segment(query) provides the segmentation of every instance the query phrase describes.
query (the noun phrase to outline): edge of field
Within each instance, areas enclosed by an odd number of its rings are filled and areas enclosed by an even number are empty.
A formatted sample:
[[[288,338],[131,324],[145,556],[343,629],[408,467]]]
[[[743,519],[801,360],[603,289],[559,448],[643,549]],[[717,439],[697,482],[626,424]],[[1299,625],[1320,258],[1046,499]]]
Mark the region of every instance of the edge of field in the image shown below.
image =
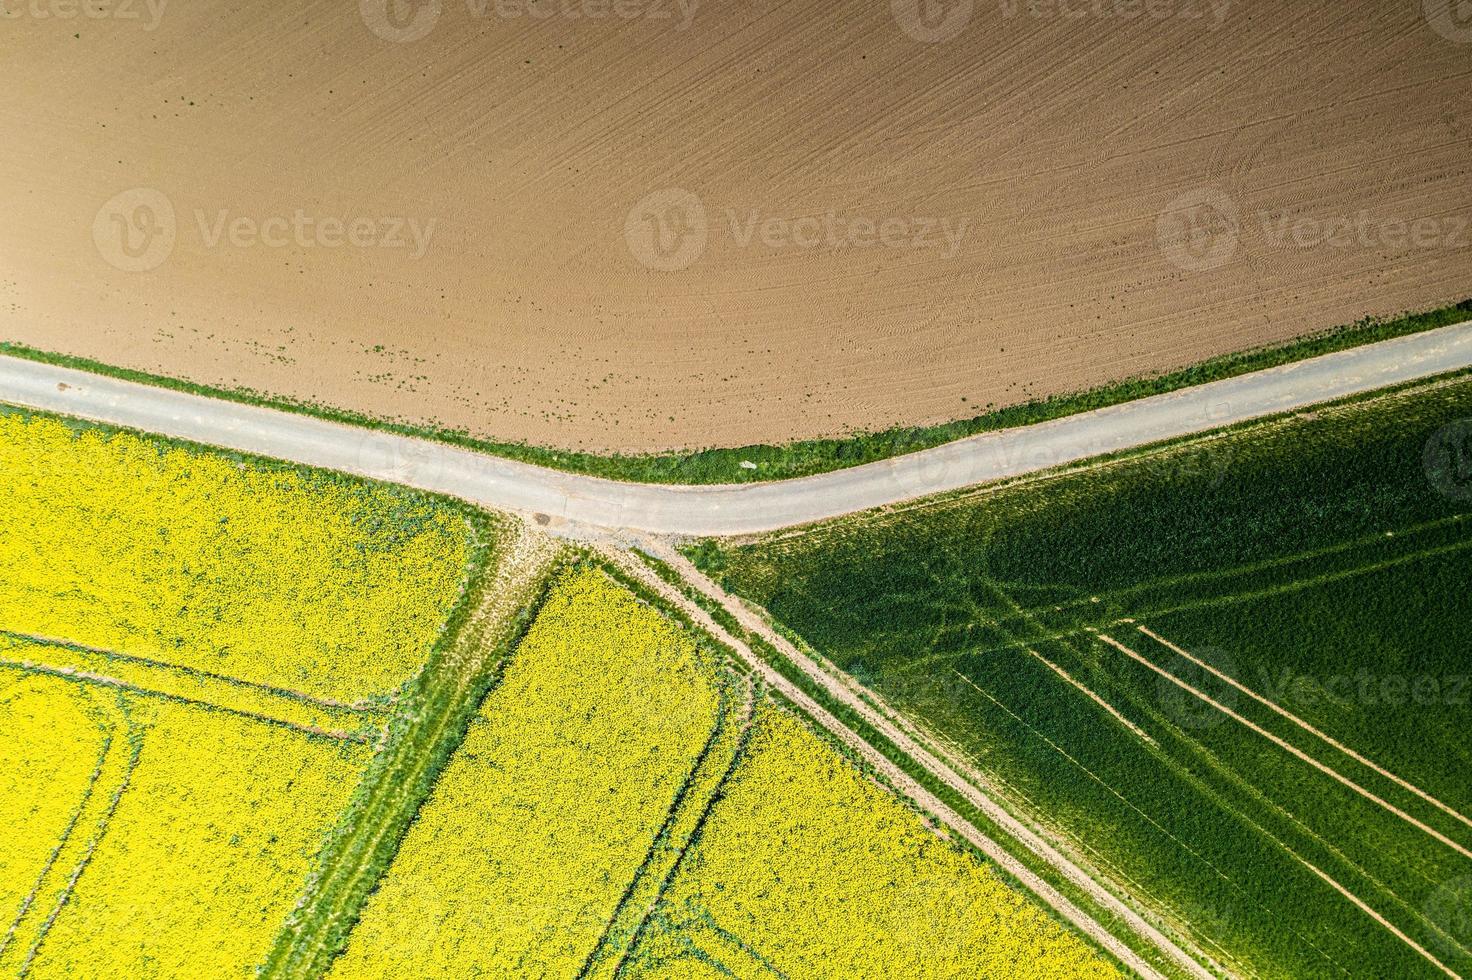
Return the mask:
[[[689,585],[677,571],[662,560],[635,547],[631,552],[657,575],[681,591],[744,642],[770,666],[860,735],[863,739],[997,843],[1037,875],[1075,903],[1139,955],[1173,976],[1178,972],[1158,951],[1043,861],[982,812],[919,765],[897,745],[802,672],[785,654],[735,621],[727,611]],[[1295,410],[1071,463],[1025,476],[995,481],[907,502],[897,507],[880,507],[802,526],[802,530],[866,520],[901,509],[946,505],[969,496],[993,492],[1038,478],[1111,465],[1137,457],[1170,452],[1221,437],[1271,425],[1300,412]],[[678,543],[678,551],[724,589],[721,547],[771,538],[797,530],[792,528],[762,534],[689,538]],[[1472,368],[1459,370],[1325,402],[1315,408],[1339,408],[1472,377]],[[829,672],[846,677],[799,634],[765,608],[728,591],[728,595],[761,618],[766,625]],[[1134,900],[1132,893],[1119,882],[1085,862],[1092,878],[1173,938],[1190,942],[1190,937],[1177,934],[1158,909]],[[1032,826],[1031,816],[1006,794],[992,798],[1019,819]],[[929,820],[935,818],[891,784],[889,789]],[[814,730],[826,735],[799,706],[790,705]],[[862,685],[856,685],[871,706],[885,712]],[[995,869],[1017,888],[1028,890],[1000,868]],[[891,708],[886,710],[905,719],[903,713]],[[1085,935],[1084,939],[1097,949],[1098,945]],[[852,760],[867,770],[864,760]],[[1107,950],[1099,951],[1117,963]],[[971,849],[963,840],[956,844]]]
[[[606,455],[479,438],[462,429],[417,425],[241,387],[217,387],[0,340],[1,354],[229,401],[300,413],[332,421],[436,441],[549,468],[627,482],[665,484],[708,485],[765,482],[814,475],[896,457],[985,432],[1039,423],[1461,322],[1472,316],[1472,297],[1444,307],[1387,318],[1365,317],[1353,323],[1313,333],[1289,342],[1219,356],[1179,370],[1131,378],[1079,392],[988,410],[978,416],[935,425],[852,433],[845,437],[645,455]]]
[[[495,685],[546,597],[549,580],[569,561],[565,548],[510,518],[482,511],[483,537],[467,584],[436,645],[383,730],[377,750],[352,797],[324,841],[296,906],[279,929],[275,943],[255,972],[257,977],[323,977],[347,944],[367,902],[390,867],[405,837],[464,739],[472,718]]]
[[[661,560],[634,547],[631,552],[663,579],[672,575],[675,581],[667,580],[724,627],[729,619],[736,635],[759,657],[911,778],[950,807],[1030,871],[1077,906],[1136,955],[1168,976],[1185,975],[1158,949],[958,793],[921,766],[849,706],[831,696],[766,641],[737,624],[726,611],[704,597]],[[1065,919],[1057,910],[1034,894],[1029,886],[966,839],[943,830],[944,822],[819,723],[808,711],[780,691],[764,686],[761,694],[800,718],[805,726],[872,781],[882,786],[952,847],[969,854],[992,869],[995,874],[1054,921],[1127,976],[1136,976],[1113,952]],[[791,642],[796,637],[762,610],[763,616]]]
[[[699,592],[666,563],[635,545],[627,549],[630,555],[712,617],[714,621],[873,747],[876,751],[949,806],[1028,869],[1075,904],[1128,949],[1168,976],[1184,976],[1161,951],[1135,932],[960,795],[931,774],[844,703],[832,697],[760,637],[743,628],[725,610]],[[1070,922],[1008,870],[961,836],[943,830],[944,822],[826,728],[804,708],[751,672],[754,701],[767,701],[796,716],[806,728],[874,783],[882,787],[951,847],[974,857],[992,870],[998,878],[1127,977],[1137,975],[1111,951]],[[718,653],[733,670],[745,675],[748,671],[738,653],[673,604],[608,558],[584,551],[616,581],[686,630],[697,642]]]

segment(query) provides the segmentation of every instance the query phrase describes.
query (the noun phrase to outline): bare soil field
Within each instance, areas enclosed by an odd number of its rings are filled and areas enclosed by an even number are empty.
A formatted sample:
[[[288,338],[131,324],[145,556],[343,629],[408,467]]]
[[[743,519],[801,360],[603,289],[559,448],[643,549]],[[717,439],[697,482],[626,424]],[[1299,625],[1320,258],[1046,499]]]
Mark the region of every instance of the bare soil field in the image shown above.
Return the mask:
[[[1100,384],[1374,315],[1440,305],[1472,294],[1472,29],[1419,2],[1209,3],[1205,0],[725,2],[682,0],[373,0],[266,4],[0,0],[8,96],[0,106],[0,338],[213,385],[240,386],[383,417],[468,429],[475,436],[593,450],[639,451],[770,442],[973,416],[992,406]]]

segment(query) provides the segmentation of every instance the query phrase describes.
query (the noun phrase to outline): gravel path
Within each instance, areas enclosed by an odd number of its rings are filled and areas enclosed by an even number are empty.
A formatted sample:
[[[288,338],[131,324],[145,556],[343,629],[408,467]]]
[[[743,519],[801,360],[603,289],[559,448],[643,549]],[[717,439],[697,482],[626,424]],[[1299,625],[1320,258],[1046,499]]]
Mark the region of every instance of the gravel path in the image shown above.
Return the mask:
[[[551,529],[572,533],[618,529],[677,535],[736,535],[769,531],[1023,474],[1472,366],[1472,323],[1463,323],[1031,426],[983,434],[900,457],[805,478],[769,483],[696,487],[620,483],[503,459],[432,441],[342,425],[305,415],[241,404],[9,357],[0,357],[0,401],[62,413],[310,465],[335,469],[449,494],[492,508],[543,517]]]

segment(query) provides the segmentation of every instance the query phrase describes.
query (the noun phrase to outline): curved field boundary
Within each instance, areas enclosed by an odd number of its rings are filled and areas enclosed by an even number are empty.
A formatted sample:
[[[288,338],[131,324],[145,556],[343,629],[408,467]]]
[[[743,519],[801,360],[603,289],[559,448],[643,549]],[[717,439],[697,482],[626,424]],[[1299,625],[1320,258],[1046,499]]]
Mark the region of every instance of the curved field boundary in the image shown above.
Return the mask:
[[[324,729],[241,707],[140,686],[112,677],[70,667],[55,667],[28,661],[0,658],[0,666],[12,668],[31,675],[53,677],[79,685],[109,688],[135,696],[156,698],[194,708],[231,714],[253,721],[282,727],[307,736],[332,741],[366,744],[372,739],[367,731],[344,731]]]
[[[618,483],[498,458],[419,438],[363,429],[270,408],[246,405],[11,357],[0,357],[0,401],[392,482],[458,497],[490,508],[535,516],[538,523],[576,534],[631,528],[657,534],[712,536],[748,534],[799,525],[1039,471],[1472,367],[1472,323],[1461,323],[1024,427],[990,432],[896,458],[794,480],[727,486],[672,486]]]
[[[4,954],[13,941],[21,924],[26,918],[41,890],[82,816],[103,774],[114,745],[114,732],[105,718],[99,719],[88,702],[88,694],[79,691],[69,695],[84,701],[84,712],[98,728],[100,737],[96,764],[66,825],[44,864],[31,890],[22,901],[4,935],[0,937],[0,965],[6,962]],[[27,693],[22,687],[41,685],[43,691],[45,680],[29,676],[22,684],[8,690],[0,701],[0,708],[10,701]]]
[[[401,841],[443,767],[464,738],[469,719],[498,678],[505,663],[539,606],[546,579],[563,551],[555,541],[507,521],[496,543],[490,566],[454,614],[445,634],[449,645],[435,649],[428,664],[396,705],[384,738],[347,809],[316,859],[316,868],[257,974],[259,978],[322,977],[344,947],[367,899],[389,865]]]
[[[0,643],[7,638],[40,645],[63,648],[78,655],[99,658],[99,661],[118,662],[146,670],[157,670],[184,677],[194,679],[203,684],[217,683],[261,693],[266,696],[283,698],[307,705],[344,712],[387,714],[387,707],[368,702],[351,703],[227,675],[78,643],[67,639],[0,628]]]
[[[76,885],[102,839],[135,770],[143,745],[142,733],[127,716],[121,704],[110,703],[81,688],[73,688],[74,695],[83,699],[86,712],[99,727],[103,745],[99,760],[82,800],[31,892],[0,943],[0,971],[24,978],[50,929],[67,904]],[[90,827],[91,831],[79,836],[78,831]],[[65,872],[66,880],[57,880]]]
[[[358,710],[313,700],[307,696],[231,680],[63,642],[0,630],[0,664],[21,670],[124,691],[141,696],[156,697],[208,710],[224,711],[258,721],[284,726],[311,736],[367,743],[386,721],[387,712],[377,709]],[[16,641],[18,649],[6,650],[4,640]]]
[[[607,557],[685,613],[712,636],[737,653],[762,680],[876,770],[899,792],[934,816],[1058,914],[1064,920],[1136,974],[1150,980],[1164,980],[1163,973],[925,787],[763,659],[744,642],[716,623],[710,614],[628,552],[609,547]],[[889,720],[825,673],[731,598],[676,552],[649,543],[648,549],[735,617],[742,629],[777,647],[829,695],[851,709],[913,761],[965,799],[1114,916],[1120,924],[1160,951],[1181,973],[1203,980],[1214,976],[1201,963],[1040,838]]]
[[[754,696],[749,681],[744,681],[723,706],[718,726],[690,774],[646,858],[618,906],[603,937],[578,974],[578,979],[610,980],[621,975],[625,965],[688,852],[697,839],[715,803],[741,759],[750,734]]]

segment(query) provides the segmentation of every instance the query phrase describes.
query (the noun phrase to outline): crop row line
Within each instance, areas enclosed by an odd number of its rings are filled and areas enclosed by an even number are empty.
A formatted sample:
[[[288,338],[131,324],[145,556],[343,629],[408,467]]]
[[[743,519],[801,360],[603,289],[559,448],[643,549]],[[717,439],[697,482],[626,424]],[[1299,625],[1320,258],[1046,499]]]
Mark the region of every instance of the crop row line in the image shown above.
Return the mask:
[[[611,980],[620,980],[654,919],[659,907],[684,867],[688,857],[702,838],[706,825],[723,795],[726,787],[745,757],[753,733],[751,703],[749,699],[729,758],[711,792],[703,801],[693,826],[684,842],[678,847],[649,904],[609,974]]]
[[[386,709],[378,705],[366,703],[351,704],[326,697],[310,695],[304,692],[217,673],[181,664],[173,664],[136,655],[89,645],[72,640],[0,628],[0,639],[7,638],[74,653],[182,676],[256,691],[268,696],[299,702],[304,705],[341,712],[380,715],[386,714]]]
[[[311,724],[306,724],[260,712],[172,692],[142,686],[123,680],[69,666],[58,666],[0,657],[0,666],[10,667],[32,674],[55,677],[79,684],[101,686],[144,697],[155,698],[210,711],[217,711],[280,727],[314,738],[340,742],[368,743],[371,737],[363,732],[324,729]]]
[[[463,740],[470,717],[494,684],[545,594],[544,580],[562,552],[555,542],[509,519],[490,559],[461,600],[430,659],[397,704],[383,738],[353,798],[317,857],[317,867],[257,973],[260,978],[319,978],[343,949],[376,883],[387,870],[402,839],[446,763]]]
[[[124,705],[100,707],[89,699],[86,713],[97,723],[103,735],[104,747],[86,791],[62,838],[48,859],[31,892],[0,946],[0,952],[20,948],[11,944],[33,912],[37,911],[36,902],[57,867],[71,862],[64,858],[70,848],[77,847],[81,849],[66,880],[53,887],[54,898],[44,919],[36,927],[19,965],[0,955],[0,965],[9,960],[18,980],[27,974],[51,929],[69,902],[76,886],[102,840],[137,767],[144,743],[142,732],[128,717]],[[77,827],[91,816],[87,811],[95,805],[103,806],[92,822],[93,830],[85,842],[78,842],[74,835]],[[117,778],[110,795],[101,803],[95,791],[113,776]]]
[[[732,681],[723,685],[722,705],[715,726],[684,780],[652,844],[616,906],[606,929],[578,972],[578,980],[599,975],[599,967],[613,959],[612,973],[616,974],[688,849],[702,824],[700,817],[712,804],[736,764],[751,717],[753,696],[750,683]],[[652,886],[655,895],[642,903],[638,895]],[[730,685],[740,683],[740,694],[729,693]],[[733,723],[740,724],[734,741],[730,738]],[[703,785],[713,772],[717,778],[713,783]],[[692,811],[697,814],[693,822],[684,819]],[[702,797],[696,798],[697,790],[705,790]]]
[[[702,628],[744,657],[765,681],[821,726],[883,773],[902,792],[930,812],[1099,945],[1139,975],[1158,979],[1164,975],[1005,849],[983,833],[763,659],[645,565],[622,550],[609,550],[614,559],[696,620]],[[862,719],[916,763],[1060,871],[1074,884],[1123,920],[1193,976],[1209,980],[1210,974],[1194,959],[1118,899],[944,763],[778,637],[763,630],[763,625],[674,550],[654,541],[641,545],[675,568],[688,581],[723,605],[742,625],[769,640],[783,642],[782,652],[828,693],[856,711]]]

